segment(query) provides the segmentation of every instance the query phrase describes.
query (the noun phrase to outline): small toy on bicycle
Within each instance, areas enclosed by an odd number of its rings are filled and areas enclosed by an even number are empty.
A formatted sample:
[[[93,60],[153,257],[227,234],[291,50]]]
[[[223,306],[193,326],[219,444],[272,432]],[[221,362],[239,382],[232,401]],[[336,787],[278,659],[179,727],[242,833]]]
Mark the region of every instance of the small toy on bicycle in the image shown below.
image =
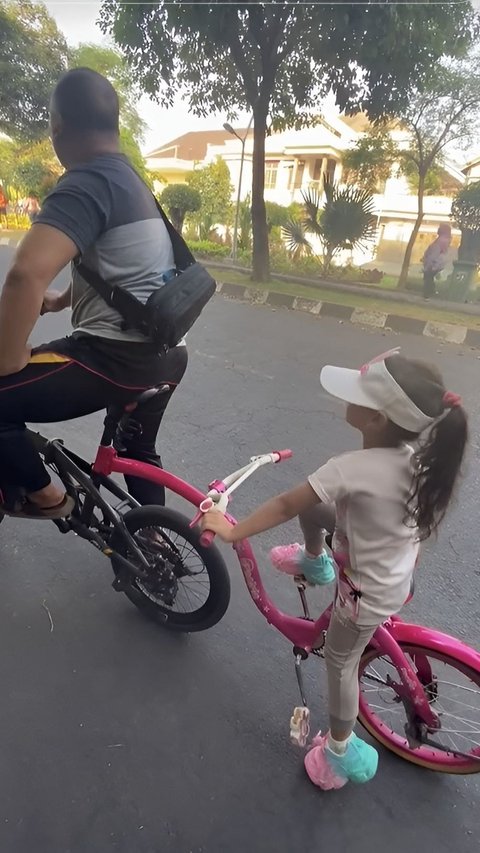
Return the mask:
[[[403,744],[389,736],[397,750],[410,750],[415,761],[414,748],[431,742],[431,736],[443,728],[450,733],[451,711],[445,711],[438,697],[438,683],[424,652],[408,652],[412,665],[400,667],[400,683],[371,663],[366,670],[364,650],[372,661],[381,651],[390,655],[390,670],[397,663],[395,651],[389,650],[384,625],[399,626],[396,615],[408,597],[421,541],[427,539],[443,519],[457,480],[467,440],[467,419],[458,396],[445,390],[440,373],[432,366],[402,357],[395,349],[356,370],[330,366],[322,368],[321,383],[326,391],[347,403],[346,421],[363,435],[363,449],[330,459],[304,483],[266,503],[237,525],[217,509],[225,510],[225,490],[217,487],[202,522],[203,529],[218,535],[226,542],[235,543],[248,578],[241,542],[298,516],[305,543],[277,547],[270,553],[273,566],[295,577],[303,595],[307,584],[325,585],[337,580],[335,600],[329,616],[323,652],[326,661],[328,681],[329,731],[314,738],[305,758],[306,771],[312,782],[324,790],[343,787],[347,781],[366,782],[375,775],[379,758],[375,748],[355,735],[354,727],[359,711],[359,666],[363,677],[393,691],[393,703],[403,703],[407,716]],[[304,746],[308,732],[308,711],[305,700],[292,717],[292,737]],[[453,749],[450,735],[450,750],[440,748],[439,767],[449,754],[453,765],[468,756],[470,769],[480,770],[480,748],[468,753]],[[319,634],[308,650],[298,641],[298,656],[318,649]],[[333,558],[325,549],[325,531],[332,535]],[[463,724],[475,747],[473,722]],[[419,762],[428,766],[427,755],[418,751]],[[478,669],[479,655],[466,658]],[[363,710],[368,729],[374,727]],[[373,733],[378,737],[378,723]]]

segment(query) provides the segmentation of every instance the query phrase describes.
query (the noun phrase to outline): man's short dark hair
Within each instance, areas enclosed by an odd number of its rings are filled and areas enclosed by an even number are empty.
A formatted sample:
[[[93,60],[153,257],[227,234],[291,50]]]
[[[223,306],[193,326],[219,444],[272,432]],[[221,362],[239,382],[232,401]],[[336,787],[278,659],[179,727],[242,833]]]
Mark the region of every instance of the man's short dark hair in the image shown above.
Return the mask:
[[[81,133],[101,132],[106,133],[119,133],[119,101],[117,93],[111,83],[102,75],[91,69],[82,67],[73,69],[65,73],[56,85],[52,97],[52,110],[58,114],[66,130],[74,130]]]

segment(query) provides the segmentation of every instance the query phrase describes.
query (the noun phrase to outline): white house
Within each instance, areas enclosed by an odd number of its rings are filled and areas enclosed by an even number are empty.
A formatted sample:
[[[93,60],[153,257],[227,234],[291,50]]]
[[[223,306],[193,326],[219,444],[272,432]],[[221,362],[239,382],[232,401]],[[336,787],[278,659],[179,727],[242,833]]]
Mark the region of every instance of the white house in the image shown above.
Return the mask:
[[[465,165],[462,170],[468,183],[472,183],[476,181],[480,181],[480,150],[477,150],[473,156],[469,160]]]
[[[351,117],[337,115],[332,112],[321,116],[315,126],[298,130],[290,129],[267,136],[265,160],[265,199],[287,206],[294,202],[302,202],[302,192],[313,188],[322,191],[324,175],[337,182],[342,182],[342,159],[344,152],[353,146],[369,126],[368,119],[361,114]],[[223,130],[191,132],[168,142],[147,155],[147,166],[158,173],[162,183],[183,182],[190,172],[220,157],[226,162],[230,171],[235,198],[238,190],[242,150],[241,142],[227,131]],[[361,259],[365,262],[375,259],[388,272],[388,266],[396,267],[402,258],[416,216],[417,200],[407,179],[393,170],[381,193],[374,196],[378,225],[378,233],[375,247]],[[466,179],[459,167],[452,163],[446,163],[443,171],[442,194],[437,196],[427,196],[424,201],[425,217],[413,256],[413,263],[419,260],[429,242],[433,239],[440,223],[449,220],[452,197]],[[237,134],[245,140],[245,149],[241,195],[242,199],[251,191],[252,173],[253,132],[239,129]],[[401,145],[409,145],[404,132],[399,129],[391,132]],[[480,156],[475,167],[480,172]]]

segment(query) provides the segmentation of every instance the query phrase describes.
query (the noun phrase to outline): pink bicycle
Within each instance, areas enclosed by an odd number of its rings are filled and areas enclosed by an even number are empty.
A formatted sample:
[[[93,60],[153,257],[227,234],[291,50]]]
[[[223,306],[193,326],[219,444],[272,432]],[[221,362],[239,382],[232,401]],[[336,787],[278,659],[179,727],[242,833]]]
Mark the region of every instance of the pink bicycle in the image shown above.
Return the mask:
[[[394,616],[379,627],[362,657],[359,669],[360,693],[359,721],[377,741],[406,760],[432,770],[463,774],[480,772],[480,654],[456,639],[440,632],[405,622],[398,616]],[[301,663],[311,654],[321,657],[332,605],[316,620],[311,618],[306,597],[306,584],[302,577],[295,578],[303,609],[303,617],[293,617],[280,611],[269,598],[263,586],[254,553],[249,542],[245,540],[234,545],[249,592],[257,607],[269,623],[294,644],[295,666],[302,704],[294,709],[290,725],[290,735],[293,742],[305,747],[309,733],[309,713],[301,673]],[[249,464],[225,478],[211,483],[206,499],[199,505],[200,513],[208,511],[213,505],[225,513],[231,493],[264,464],[279,462],[291,456],[291,451],[286,450],[252,458]],[[213,535],[207,531],[201,538],[202,544],[207,545],[213,540]]]
[[[119,455],[126,433],[135,428],[133,404],[124,411],[112,408],[107,414],[103,435],[93,465],[80,458],[57,440],[49,441],[36,433],[31,434],[47,465],[55,471],[77,503],[70,518],[54,522],[62,532],[72,531],[88,540],[110,558],[115,572],[114,589],[124,592],[137,607],[170,629],[189,632],[207,629],[220,621],[228,606],[230,594],[229,578],[223,559],[213,544],[213,533],[199,533],[195,522],[214,504],[225,513],[232,492],[261,467],[291,457],[290,450],[253,457],[249,464],[223,479],[212,482],[206,495],[170,472]],[[480,772],[480,654],[455,638],[431,629],[405,622],[396,615],[379,627],[362,657],[358,673],[361,691],[359,721],[377,741],[403,758],[428,769],[461,774]],[[308,738],[309,716],[300,665],[310,654],[321,657],[332,605],[317,620],[310,617],[303,578],[295,578],[304,614],[298,618],[281,612],[267,596],[250,542],[244,541],[234,546],[250,595],[265,619],[294,645],[295,667],[303,705],[294,709],[290,727],[291,740],[303,746]],[[192,523],[178,512],[159,506],[140,507],[110,476],[115,473],[149,479],[182,497],[197,509]],[[136,403],[169,389],[165,386],[140,394]],[[118,501],[114,504],[102,496],[105,490]]]

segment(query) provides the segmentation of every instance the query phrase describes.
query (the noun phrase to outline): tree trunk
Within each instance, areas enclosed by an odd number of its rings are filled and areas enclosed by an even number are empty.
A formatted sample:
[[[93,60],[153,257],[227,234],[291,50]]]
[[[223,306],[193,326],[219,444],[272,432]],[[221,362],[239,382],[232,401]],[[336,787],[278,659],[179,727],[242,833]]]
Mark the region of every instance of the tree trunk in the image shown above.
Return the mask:
[[[405,288],[407,283],[410,264],[413,250],[424,216],[424,208],[425,178],[425,174],[421,174],[419,177],[418,191],[417,196],[418,200],[417,217],[407,245],[400,274],[397,284],[397,288]]]
[[[175,229],[181,234],[182,234],[185,216],[186,214],[180,208],[172,207],[169,212],[172,223]]]
[[[480,232],[475,232],[466,229],[462,229],[461,236],[461,242],[458,251],[458,260],[469,263],[480,264]]]
[[[254,112],[253,156],[252,165],[252,228],[253,234],[252,277],[254,281],[267,282],[270,278],[268,231],[264,198],[265,172],[265,146],[266,126],[268,110],[262,103],[255,107]]]

